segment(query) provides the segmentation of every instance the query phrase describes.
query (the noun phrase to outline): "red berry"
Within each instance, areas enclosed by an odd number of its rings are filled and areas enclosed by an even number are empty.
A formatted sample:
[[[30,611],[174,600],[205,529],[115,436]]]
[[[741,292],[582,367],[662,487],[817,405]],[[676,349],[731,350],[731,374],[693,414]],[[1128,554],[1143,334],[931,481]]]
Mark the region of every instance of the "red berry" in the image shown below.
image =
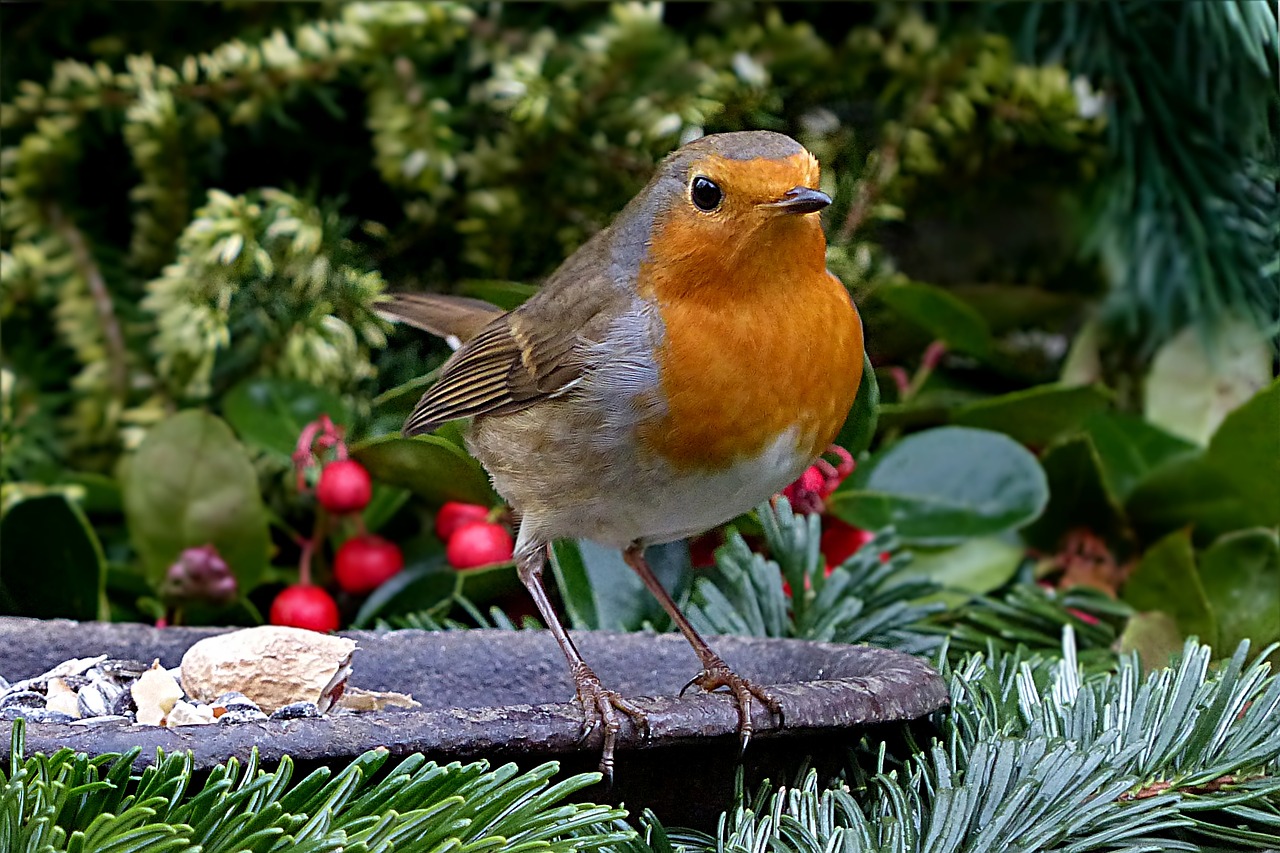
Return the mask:
[[[345,542],[336,553],[334,567],[334,576],[337,583],[344,591],[355,594],[365,594],[376,588],[403,569],[403,557],[398,546],[376,535],[366,534],[353,537]]]
[[[820,544],[820,548],[829,566],[839,565],[863,546],[874,538],[873,533],[852,526],[838,519],[829,517],[823,520],[824,527]]]
[[[513,539],[505,528],[497,524],[486,522],[480,522],[467,525],[457,530],[449,540],[446,552],[447,561],[455,568],[463,569],[503,562],[513,558]]]
[[[295,585],[286,588],[277,595],[270,608],[269,620],[272,625],[289,626],[323,632],[338,630],[339,625],[339,612],[335,602],[328,592],[319,587],[307,585]]]
[[[448,543],[455,532],[467,525],[488,520],[489,509],[483,506],[467,503],[450,501],[442,505],[435,519],[435,530],[440,539]]]
[[[338,515],[357,512],[367,507],[372,495],[372,484],[369,474],[360,463],[350,459],[329,462],[322,470],[316,490],[317,500],[328,511]]]

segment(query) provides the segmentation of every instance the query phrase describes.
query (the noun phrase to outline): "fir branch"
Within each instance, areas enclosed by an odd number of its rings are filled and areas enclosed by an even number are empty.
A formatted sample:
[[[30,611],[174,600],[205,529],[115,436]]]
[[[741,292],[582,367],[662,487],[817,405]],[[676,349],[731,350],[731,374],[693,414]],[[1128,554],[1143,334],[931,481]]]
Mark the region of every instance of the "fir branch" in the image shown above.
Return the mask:
[[[971,657],[946,674],[951,684],[952,710],[937,717],[941,735],[928,747],[891,766],[883,749],[872,749],[874,767],[853,766],[843,784],[823,791],[813,773],[795,787],[743,801],[723,816],[716,834],[666,830],[650,813],[644,817],[644,836],[625,845],[630,851],[765,851],[873,853],[1004,853],[1008,851],[1121,851],[1265,849],[1280,845],[1280,683],[1260,657],[1247,665],[1248,647],[1243,644],[1226,667],[1209,671],[1210,648],[1188,642],[1180,662],[1143,680],[1136,657],[1123,657],[1114,676],[1089,677],[1076,660],[1074,637],[1069,629],[1063,639],[1063,658],[999,654]]]
[[[964,607],[951,609],[937,615],[922,630],[945,642],[953,659],[964,654],[999,651],[1012,652],[1020,648],[1028,651],[1047,653],[1059,648],[1063,629],[1071,627],[1090,665],[1108,669],[1114,666],[1114,647],[1119,637],[1121,625],[1133,614],[1132,608],[1099,591],[1081,587],[1063,591],[1051,590],[1034,583],[1017,582],[990,595],[973,597]]]
[[[757,509],[768,547],[769,558],[752,551],[738,532],[731,529],[724,546],[716,551],[716,572],[696,578],[685,613],[699,630],[711,633],[800,638],[844,643],[867,642],[908,651],[921,651],[936,646],[936,641],[920,630],[926,618],[943,610],[940,604],[920,604],[920,598],[938,590],[935,584],[896,581],[893,576],[910,560],[908,555],[895,553],[898,545],[892,531],[883,531],[840,565],[827,568],[819,548],[821,533],[819,516],[793,513],[787,499],[780,497],[772,504],[763,504]]]
[[[619,822],[626,812],[605,806],[564,801],[600,779],[599,774],[580,774],[552,784],[559,766],[549,762],[522,774],[512,763],[491,771],[485,762],[441,766],[416,754],[382,773],[390,755],[385,749],[367,752],[336,773],[325,767],[294,783],[292,762],[287,756],[274,771],[259,768],[256,751],[244,765],[234,758],[213,769],[199,786],[188,754],[159,756],[138,775],[130,771],[140,752],[92,757],[63,750],[51,755],[24,756],[24,721],[14,722],[9,776],[0,771],[0,850],[128,850],[134,853],[230,853],[291,850],[297,853],[336,853],[343,850],[389,853],[406,850],[482,849],[585,851],[625,842],[634,834]]]
[[[1147,353],[1189,323],[1211,338],[1231,317],[1244,317],[1266,336],[1280,328],[1280,267],[1273,263],[1280,240],[1280,205],[1273,187],[1280,174],[1280,143],[1273,126],[1280,109],[1276,69],[1277,21],[1274,6],[1262,0],[1228,0],[1213,3],[1109,2],[1085,4],[1028,4],[1021,26],[1023,52],[1062,62],[1106,92],[1111,162],[1101,181],[1086,246],[1104,262],[1114,288],[1106,306],[1122,337],[1138,342]]]

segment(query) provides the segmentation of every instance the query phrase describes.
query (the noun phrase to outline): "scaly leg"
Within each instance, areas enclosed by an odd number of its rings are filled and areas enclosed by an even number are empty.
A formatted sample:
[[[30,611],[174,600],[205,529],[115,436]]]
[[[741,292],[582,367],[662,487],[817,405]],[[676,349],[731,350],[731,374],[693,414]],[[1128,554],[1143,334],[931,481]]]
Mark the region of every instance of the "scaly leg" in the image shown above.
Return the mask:
[[[718,654],[712,650],[684,615],[653,573],[644,556],[644,548],[638,543],[634,543],[623,551],[624,560],[634,570],[679,628],[702,661],[703,670],[681,689],[681,695],[691,686],[696,685],[709,692],[725,686],[735,695],[738,705],[741,748],[745,750],[753,732],[750,714],[752,696],[759,699],[782,723],[784,719],[783,710],[778,700],[766,691],[733,672]]]
[[[567,660],[576,689],[576,698],[584,714],[582,735],[584,739],[603,723],[604,739],[600,768],[607,784],[612,785],[615,743],[621,725],[615,709],[628,715],[647,738],[649,734],[649,726],[646,714],[642,710],[613,691],[605,689],[594,672],[587,664],[558,619],[544,588],[542,578],[546,557],[546,547],[534,546],[516,557],[518,575]]]

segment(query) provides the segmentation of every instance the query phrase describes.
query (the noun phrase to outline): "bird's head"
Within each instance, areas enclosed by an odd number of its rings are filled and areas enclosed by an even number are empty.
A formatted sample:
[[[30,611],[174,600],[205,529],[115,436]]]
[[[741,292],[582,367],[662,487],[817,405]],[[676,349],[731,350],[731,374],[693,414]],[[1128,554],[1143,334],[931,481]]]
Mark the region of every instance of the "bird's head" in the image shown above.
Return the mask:
[[[792,138],[766,130],[710,135],[682,147],[664,160],[642,196],[652,217],[646,261],[672,271],[684,270],[685,286],[702,290],[746,287],[755,282],[783,279],[785,270],[825,271],[825,240],[817,214],[832,202],[819,188],[819,166],[815,157]]]

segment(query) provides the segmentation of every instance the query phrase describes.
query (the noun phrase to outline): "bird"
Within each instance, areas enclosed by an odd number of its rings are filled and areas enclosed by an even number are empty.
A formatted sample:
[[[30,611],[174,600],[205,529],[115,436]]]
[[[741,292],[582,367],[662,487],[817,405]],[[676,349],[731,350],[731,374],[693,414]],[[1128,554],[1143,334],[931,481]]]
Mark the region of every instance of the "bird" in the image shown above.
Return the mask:
[[[382,316],[452,340],[458,346],[404,423],[404,436],[423,435],[452,420],[471,419],[465,442],[517,519],[514,559],[518,575],[569,664],[586,737],[603,726],[601,772],[612,780],[616,741],[624,715],[647,737],[649,724],[642,709],[601,682],[560,622],[542,582],[551,542],[585,538],[617,549],[691,644],[703,667],[687,687],[730,691],[736,701],[742,749],[752,736],[751,702],[758,699],[781,722],[783,706],[772,693],[733,672],[690,623],[647,564],[644,548],[701,534],[755,507],[796,479],[834,440],[854,403],[864,366],[862,323],[847,287],[826,267],[826,242],[819,215],[832,199],[819,189],[820,163],[800,142],[774,131],[744,131],[708,135],[683,145],[660,162],[647,184],[608,225],[577,249],[526,302],[510,311],[467,297],[427,293],[390,293],[378,308]]]

